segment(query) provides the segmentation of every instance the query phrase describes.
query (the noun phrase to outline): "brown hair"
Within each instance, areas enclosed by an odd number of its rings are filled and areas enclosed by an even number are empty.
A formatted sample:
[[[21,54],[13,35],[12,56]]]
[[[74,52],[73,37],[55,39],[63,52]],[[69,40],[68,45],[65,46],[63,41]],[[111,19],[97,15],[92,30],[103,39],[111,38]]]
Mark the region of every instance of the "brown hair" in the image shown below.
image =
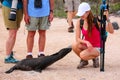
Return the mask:
[[[94,17],[91,11],[90,12],[87,18],[88,28],[88,36],[91,36],[93,24],[93,19]]]

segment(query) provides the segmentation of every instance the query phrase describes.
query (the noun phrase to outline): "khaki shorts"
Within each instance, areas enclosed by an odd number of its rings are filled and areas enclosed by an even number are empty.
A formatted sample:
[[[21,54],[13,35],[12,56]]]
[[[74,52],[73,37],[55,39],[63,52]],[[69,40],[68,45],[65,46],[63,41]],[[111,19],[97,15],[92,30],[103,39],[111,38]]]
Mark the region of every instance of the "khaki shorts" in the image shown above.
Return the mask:
[[[65,10],[68,11],[77,11],[80,3],[80,0],[65,0]]]
[[[16,15],[17,13],[16,17],[16,21],[12,21],[7,18],[9,18],[10,8],[3,6],[2,5],[2,10],[3,14],[4,22],[6,29],[18,29],[20,26],[20,24],[23,18],[23,9],[21,9],[17,10]]]
[[[34,17],[30,17],[30,24],[28,26],[26,23],[27,30],[32,31],[41,30],[45,30],[49,29],[50,23],[48,20],[48,16],[44,17],[36,17],[38,18]]]

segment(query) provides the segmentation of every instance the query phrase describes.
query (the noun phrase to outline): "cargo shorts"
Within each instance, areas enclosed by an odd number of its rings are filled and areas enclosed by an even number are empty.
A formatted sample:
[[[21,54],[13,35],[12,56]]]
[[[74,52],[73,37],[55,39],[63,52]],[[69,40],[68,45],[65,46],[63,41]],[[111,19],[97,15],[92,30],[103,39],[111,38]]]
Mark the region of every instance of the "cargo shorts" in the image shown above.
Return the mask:
[[[9,29],[7,30],[12,29],[18,29],[20,26],[20,24],[23,18],[23,9],[20,9],[16,11],[16,15],[17,13],[16,17],[16,21],[13,21],[9,20],[10,10],[11,9],[5,6],[2,6],[2,10],[4,21],[4,22],[6,29]]]
[[[80,0],[65,0],[65,11],[77,11],[80,3]]]
[[[50,23],[48,19],[48,16],[44,16],[46,17],[30,17],[30,24],[26,24],[26,29],[29,31],[44,30],[45,30],[49,29],[50,25]]]

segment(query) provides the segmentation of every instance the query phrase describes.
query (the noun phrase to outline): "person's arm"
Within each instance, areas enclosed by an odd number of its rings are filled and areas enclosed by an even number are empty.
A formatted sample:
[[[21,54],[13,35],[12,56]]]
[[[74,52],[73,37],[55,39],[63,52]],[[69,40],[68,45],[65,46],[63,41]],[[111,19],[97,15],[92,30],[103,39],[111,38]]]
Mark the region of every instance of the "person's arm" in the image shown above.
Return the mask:
[[[106,15],[106,23],[107,21],[106,26],[106,31],[112,34],[113,32],[114,34],[114,30],[111,22],[110,21],[109,16],[109,12],[107,11],[106,10],[104,14]]]
[[[76,43],[77,42],[81,44],[85,44],[87,47],[91,47],[92,45],[89,41],[82,39],[82,35],[80,25],[80,19],[78,19],[76,27],[76,37],[75,35],[76,39]]]
[[[81,33],[80,24],[80,19],[79,18],[76,25],[76,29],[75,33],[76,31],[75,38],[77,42],[80,41],[81,37]]]
[[[53,16],[54,4],[54,0],[50,0],[50,10],[49,19],[50,23],[53,19],[54,15]]]
[[[111,22],[110,23],[109,14],[107,10],[104,12],[104,15],[106,15],[106,31],[112,34],[113,32],[114,34],[114,30]],[[98,21],[99,28],[100,27],[102,27],[100,25],[102,24]],[[98,17],[99,19],[101,18],[99,17]]]
[[[27,24],[31,23],[29,22],[30,18],[28,14],[28,0],[22,0],[23,2],[23,6],[24,18],[26,24]]]
[[[114,31],[112,23],[109,21],[107,22],[106,31],[112,34],[113,32],[114,34]]]

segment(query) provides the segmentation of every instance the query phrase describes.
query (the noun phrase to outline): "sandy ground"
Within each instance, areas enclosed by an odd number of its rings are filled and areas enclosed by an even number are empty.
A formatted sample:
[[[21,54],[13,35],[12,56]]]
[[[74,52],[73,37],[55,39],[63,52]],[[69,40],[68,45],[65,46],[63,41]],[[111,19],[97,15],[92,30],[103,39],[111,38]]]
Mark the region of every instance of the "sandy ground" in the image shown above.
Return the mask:
[[[73,51],[71,52],[66,56],[62,59],[50,66],[46,69],[41,72],[43,73],[39,73],[34,71],[23,71],[17,70],[13,72],[10,74],[3,73],[15,64],[6,64],[4,63],[5,53],[5,44],[7,37],[8,32],[6,30],[4,26],[3,17],[2,19],[1,9],[0,11],[0,80],[119,80],[120,76],[120,59],[119,57],[120,53],[119,48],[120,50],[120,30],[115,31],[115,32],[112,36],[110,33],[106,43],[105,62],[105,70],[104,72],[100,72],[100,68],[93,68],[92,63],[92,61],[89,61],[89,65],[85,68],[79,70],[77,69],[76,68],[79,63],[80,59],[75,55]],[[47,32],[47,38],[45,51],[46,55],[48,55],[52,54],[69,45],[75,40],[75,33],[69,33],[67,32],[68,24],[67,24],[65,19],[62,19],[54,18],[51,27]],[[21,27],[18,32],[17,39],[14,50],[15,54],[15,57],[20,60],[25,58],[26,54],[26,39],[27,31],[25,30],[24,21],[22,21],[22,23]],[[38,34],[36,34],[35,39],[33,54],[34,57],[37,57],[38,51],[38,47],[37,43],[38,38]],[[112,16],[110,17],[111,21],[115,21],[120,22],[120,17],[116,17]],[[74,24],[76,24],[76,19],[74,19]],[[120,23],[119,24],[120,26]]]

